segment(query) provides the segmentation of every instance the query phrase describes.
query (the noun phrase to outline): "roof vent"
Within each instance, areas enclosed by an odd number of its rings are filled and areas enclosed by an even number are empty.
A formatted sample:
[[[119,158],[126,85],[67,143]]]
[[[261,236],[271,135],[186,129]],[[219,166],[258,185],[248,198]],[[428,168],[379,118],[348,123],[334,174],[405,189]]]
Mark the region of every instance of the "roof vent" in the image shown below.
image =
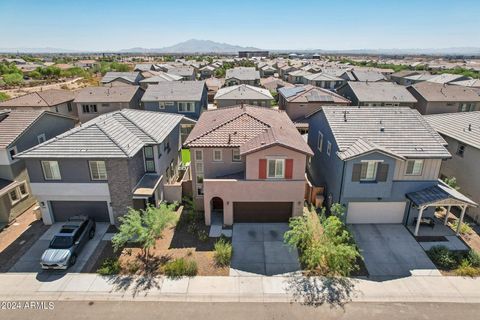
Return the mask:
[[[468,127],[468,131],[472,131],[472,124],[469,124]]]
[[[261,141],[260,143],[261,145],[265,145],[267,143],[265,141]]]
[[[347,122],[347,113],[346,109],[343,113],[344,118],[344,122]]]
[[[381,126],[380,131],[382,132],[386,131],[385,130],[384,126]]]

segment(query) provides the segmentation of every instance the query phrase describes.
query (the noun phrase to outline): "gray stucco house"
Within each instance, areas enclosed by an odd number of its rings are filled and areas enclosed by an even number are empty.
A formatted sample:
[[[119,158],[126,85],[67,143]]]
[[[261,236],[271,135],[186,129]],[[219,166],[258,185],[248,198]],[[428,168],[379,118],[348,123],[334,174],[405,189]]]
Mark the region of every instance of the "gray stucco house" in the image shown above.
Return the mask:
[[[13,110],[9,111],[0,111],[0,226],[10,222],[35,203],[35,199],[31,194],[28,175],[26,169],[24,160],[16,158],[17,154],[43,142],[74,127],[76,119],[59,114],[40,110]]]
[[[225,82],[225,86],[231,86],[236,85],[245,84],[253,86],[258,86],[260,83],[260,72],[253,67],[237,67],[226,70]]]
[[[162,82],[155,85],[149,85],[141,100],[143,106],[145,110],[161,112],[175,113],[180,114],[193,119],[198,119],[203,110],[206,110],[208,106],[208,91],[204,81],[172,81],[170,82]]]
[[[218,90],[214,97],[214,102],[219,108],[242,104],[242,103],[247,104],[265,107],[271,107],[272,102],[274,99],[272,95],[269,90],[262,88],[257,87],[244,84],[226,87],[225,87]]]
[[[354,81],[349,81],[337,89],[337,93],[345,97],[351,101],[354,106],[375,106],[380,107],[387,106],[405,106],[412,107],[417,103],[417,99],[403,86],[390,82],[372,82],[368,81],[364,82]]]
[[[180,131],[183,123],[193,123],[181,115],[126,109],[100,116],[82,125],[19,154],[18,158],[25,159],[31,183],[31,191],[40,203],[43,221],[47,224],[66,220],[73,215],[84,214],[105,222],[116,223],[118,217],[126,213],[129,207],[144,209],[147,204],[157,205],[164,200],[178,200],[182,195],[180,186],[180,194],[174,199],[168,187],[178,180],[180,159],[181,139]]]
[[[308,142],[314,153],[308,168],[308,174],[312,184],[325,187],[325,194],[327,207],[336,202],[346,206],[346,222],[350,224],[386,223],[406,224],[411,227],[417,217],[433,217],[434,205],[448,204],[465,206],[476,204],[467,198],[438,181],[442,161],[451,157],[446,147],[446,142],[430,126],[416,110],[405,107],[362,107],[326,106],[311,116]]]

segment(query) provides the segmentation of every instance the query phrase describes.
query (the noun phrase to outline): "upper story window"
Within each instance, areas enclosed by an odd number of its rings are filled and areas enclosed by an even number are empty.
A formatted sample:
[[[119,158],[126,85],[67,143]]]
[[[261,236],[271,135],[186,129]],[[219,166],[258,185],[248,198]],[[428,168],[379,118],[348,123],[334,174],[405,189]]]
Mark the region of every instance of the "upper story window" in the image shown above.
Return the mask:
[[[168,135],[163,142],[164,148],[164,152],[165,150],[167,154],[170,153],[171,150],[170,145],[170,140]]]
[[[89,161],[89,165],[91,178],[93,180],[107,180],[107,173],[106,166],[104,161]]]
[[[285,159],[269,159],[267,163],[267,177],[270,178],[285,178]]]
[[[91,104],[93,105],[82,105],[82,109],[83,113],[95,113],[99,112],[97,110],[97,105],[95,104]]]
[[[8,153],[10,160],[17,160],[15,159],[14,158],[14,157],[17,153],[17,148],[15,147],[11,147],[13,148],[8,149]]]
[[[73,108],[72,107],[72,103],[70,102],[67,103],[67,108],[68,112],[72,112]]]
[[[457,150],[456,154],[461,157],[464,157],[465,150],[466,146],[462,144],[459,144]]]
[[[323,133],[319,131],[318,133],[317,144],[317,149],[321,152],[322,152],[323,146]]]
[[[178,112],[195,112],[195,103],[193,102],[178,102]]]
[[[331,154],[332,145],[330,141],[328,141],[327,144],[327,150],[326,152],[329,157]]]
[[[42,161],[41,163],[45,180],[61,180],[61,176],[59,166],[57,161]]]
[[[475,111],[475,104],[471,103],[462,103],[459,108],[459,112],[468,112]]]
[[[46,137],[45,134],[41,134],[37,136],[37,140],[39,144],[44,142],[46,141]]]
[[[420,159],[415,159],[417,160],[409,160],[407,161],[406,170],[406,175],[413,175],[418,176],[422,174],[424,161]]]
[[[155,172],[154,150],[153,147],[154,146],[146,146],[145,145],[144,150],[145,168],[146,172]]]
[[[203,151],[201,150],[195,150],[195,161],[203,161]]]
[[[363,181],[374,181],[376,180],[378,164],[378,161],[365,161],[367,162],[362,162],[362,164],[360,176],[360,180]]]
[[[240,162],[242,160],[241,157],[239,149],[233,149],[232,152],[232,161],[235,162]]]
[[[223,153],[221,149],[216,149],[214,150],[213,151],[213,161],[219,162],[223,160]]]

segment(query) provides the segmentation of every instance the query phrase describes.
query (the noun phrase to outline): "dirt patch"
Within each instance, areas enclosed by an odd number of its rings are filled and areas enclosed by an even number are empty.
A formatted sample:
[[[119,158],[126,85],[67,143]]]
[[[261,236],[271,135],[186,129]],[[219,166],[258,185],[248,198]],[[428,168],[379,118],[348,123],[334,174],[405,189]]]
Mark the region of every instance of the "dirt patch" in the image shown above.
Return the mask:
[[[460,238],[472,249],[478,252],[480,252],[480,236],[475,230],[475,228],[472,228],[472,231],[468,234],[460,234]],[[454,213],[450,212],[448,218],[448,222],[450,225],[454,223],[458,220],[458,218]],[[437,217],[438,218],[443,220],[445,218],[445,214],[447,210],[443,209],[444,210],[438,211],[435,213]],[[476,223],[470,220],[470,222],[468,218],[469,217],[465,217],[465,221],[468,223],[472,226]]]
[[[7,272],[26,252],[43,234],[49,227],[49,226],[43,224],[42,220],[37,220],[33,211],[33,206],[32,206],[7,227],[0,232],[0,272]]]

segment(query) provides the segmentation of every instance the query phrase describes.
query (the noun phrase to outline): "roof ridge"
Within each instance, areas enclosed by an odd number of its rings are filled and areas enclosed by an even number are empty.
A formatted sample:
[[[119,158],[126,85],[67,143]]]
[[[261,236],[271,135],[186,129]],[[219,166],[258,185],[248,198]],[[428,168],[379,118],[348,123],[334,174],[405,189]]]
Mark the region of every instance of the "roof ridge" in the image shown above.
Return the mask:
[[[104,135],[116,145],[128,158],[129,156],[129,155],[125,149],[121,147],[119,143],[108,134],[107,133],[101,126],[99,122],[96,122],[94,123],[97,128],[104,133]],[[123,128],[124,126],[120,123],[118,121],[118,120],[112,119],[118,122]],[[127,127],[126,129],[129,131],[130,131]]]
[[[46,105],[50,107],[50,104],[40,95],[38,91],[34,92],[36,93],[38,97],[46,103]]]
[[[136,122],[129,117],[126,116],[124,112],[120,111],[119,114],[124,118],[129,121],[136,126],[137,130],[138,129],[149,137],[154,141],[157,141],[152,135],[148,133]],[[131,131],[127,128],[127,130]]]

